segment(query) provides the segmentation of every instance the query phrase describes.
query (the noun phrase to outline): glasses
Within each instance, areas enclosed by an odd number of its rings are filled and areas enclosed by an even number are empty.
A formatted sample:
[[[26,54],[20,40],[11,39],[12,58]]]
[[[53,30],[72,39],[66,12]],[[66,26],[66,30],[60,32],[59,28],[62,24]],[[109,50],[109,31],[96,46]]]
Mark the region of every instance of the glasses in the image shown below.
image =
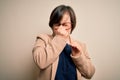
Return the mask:
[[[64,23],[58,23],[54,24],[54,26],[58,27],[61,26],[66,27],[68,27],[66,28],[71,27],[71,22],[66,22]]]

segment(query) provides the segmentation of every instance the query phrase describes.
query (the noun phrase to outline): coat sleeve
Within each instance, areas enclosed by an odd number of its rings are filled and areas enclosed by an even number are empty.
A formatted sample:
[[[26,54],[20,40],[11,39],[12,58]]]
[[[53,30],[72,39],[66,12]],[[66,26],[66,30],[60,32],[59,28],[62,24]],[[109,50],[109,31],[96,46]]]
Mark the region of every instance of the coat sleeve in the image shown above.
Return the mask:
[[[84,44],[80,44],[82,48],[81,55],[77,56],[73,56],[71,55],[72,58],[77,68],[81,75],[88,79],[91,79],[95,72],[95,67],[94,67],[88,54],[88,52],[86,48],[86,45]]]
[[[38,36],[36,40],[35,45],[32,52],[33,53],[33,57],[34,61],[38,66],[40,69],[44,69],[53,63],[59,56],[59,55],[65,46],[66,45],[66,41],[62,38],[60,36],[56,36],[52,39],[48,41],[48,38],[43,35],[42,36]]]

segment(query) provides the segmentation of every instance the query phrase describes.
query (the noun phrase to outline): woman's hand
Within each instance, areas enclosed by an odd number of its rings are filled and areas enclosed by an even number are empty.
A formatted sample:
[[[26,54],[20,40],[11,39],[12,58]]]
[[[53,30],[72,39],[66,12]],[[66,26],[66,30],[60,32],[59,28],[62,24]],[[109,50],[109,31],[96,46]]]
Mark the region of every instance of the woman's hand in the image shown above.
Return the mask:
[[[58,35],[62,36],[62,37],[67,39],[70,35],[70,32],[68,28],[66,29],[65,27],[59,26],[60,27],[55,27],[54,30],[54,34],[56,35]]]
[[[72,55],[75,56],[79,56],[81,53],[81,46],[76,42],[72,41],[70,44],[70,45],[72,49]]]

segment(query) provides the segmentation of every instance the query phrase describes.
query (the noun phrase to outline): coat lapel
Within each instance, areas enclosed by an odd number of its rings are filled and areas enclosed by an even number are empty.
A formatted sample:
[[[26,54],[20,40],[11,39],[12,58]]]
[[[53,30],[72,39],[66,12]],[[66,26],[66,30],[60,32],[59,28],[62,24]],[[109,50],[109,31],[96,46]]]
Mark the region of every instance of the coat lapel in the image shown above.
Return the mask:
[[[52,73],[51,80],[54,80],[56,73],[58,64],[59,58],[59,56],[56,61],[52,64]]]

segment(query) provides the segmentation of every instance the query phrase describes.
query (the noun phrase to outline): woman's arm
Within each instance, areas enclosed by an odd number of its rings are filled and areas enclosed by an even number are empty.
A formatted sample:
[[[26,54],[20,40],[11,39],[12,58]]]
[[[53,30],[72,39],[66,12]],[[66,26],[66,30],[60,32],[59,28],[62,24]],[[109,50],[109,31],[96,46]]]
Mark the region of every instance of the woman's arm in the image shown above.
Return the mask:
[[[47,37],[44,35],[37,37],[37,39],[35,45],[33,49],[33,56],[35,63],[40,67],[38,68],[43,69],[47,67],[55,61],[58,57],[61,52],[65,46],[66,45],[66,41],[60,36],[58,36],[58,35],[53,38],[53,39],[48,42],[47,38],[48,36]]]
[[[87,51],[85,44],[80,44],[78,43],[81,48],[79,49],[81,50],[80,53],[79,52],[76,56],[75,54],[70,56],[72,57],[72,58],[77,68],[81,74],[83,76],[88,79],[89,79],[93,76],[95,72],[95,68],[92,63]]]

